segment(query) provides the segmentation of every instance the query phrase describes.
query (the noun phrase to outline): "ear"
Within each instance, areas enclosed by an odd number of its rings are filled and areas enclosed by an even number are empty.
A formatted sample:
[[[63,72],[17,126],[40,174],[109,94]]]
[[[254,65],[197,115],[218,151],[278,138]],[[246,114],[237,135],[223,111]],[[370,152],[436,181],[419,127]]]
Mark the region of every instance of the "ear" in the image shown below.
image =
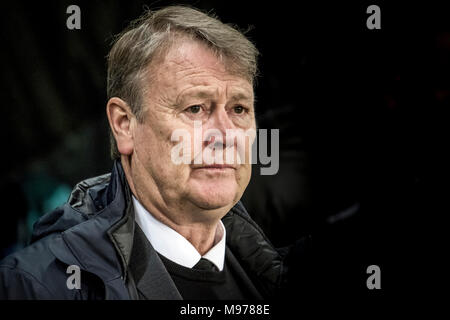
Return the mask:
[[[131,121],[132,123],[132,115],[131,110],[128,105],[125,101],[116,97],[112,97],[108,102],[106,108],[107,115],[111,129],[117,144],[118,150],[122,155],[129,155],[133,153],[134,145]]]

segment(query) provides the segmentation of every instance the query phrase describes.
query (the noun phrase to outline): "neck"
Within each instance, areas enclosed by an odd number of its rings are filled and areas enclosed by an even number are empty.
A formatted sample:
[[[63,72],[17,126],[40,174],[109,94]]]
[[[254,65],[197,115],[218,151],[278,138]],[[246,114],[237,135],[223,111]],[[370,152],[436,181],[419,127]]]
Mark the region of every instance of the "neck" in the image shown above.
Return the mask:
[[[152,214],[154,217],[174,230],[180,234],[191,243],[198,252],[202,256],[208,252],[219,240],[223,233],[218,220],[215,224],[208,224],[201,223],[185,225],[176,224],[165,216],[163,215],[156,215],[156,216]]]

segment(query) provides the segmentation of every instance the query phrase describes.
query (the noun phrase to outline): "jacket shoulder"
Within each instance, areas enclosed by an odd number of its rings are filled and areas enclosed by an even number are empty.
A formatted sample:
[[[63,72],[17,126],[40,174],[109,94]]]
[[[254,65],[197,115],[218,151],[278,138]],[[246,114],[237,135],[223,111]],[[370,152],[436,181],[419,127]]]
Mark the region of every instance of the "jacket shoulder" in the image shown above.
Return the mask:
[[[67,280],[70,275],[66,273],[67,267],[55,257],[49,247],[51,242],[55,240],[56,235],[50,235],[4,258],[0,263],[0,299],[74,299],[74,291],[67,288]]]
[[[5,299],[49,299],[54,296],[54,292],[49,286],[52,282],[47,278],[48,272],[53,273],[55,268],[55,259],[48,246],[51,237],[46,237],[4,258],[0,263],[0,298]]]
[[[20,300],[37,299],[41,300],[46,299],[55,299],[55,297],[49,288],[48,288],[32,274],[24,270],[7,265],[2,264],[0,267],[0,300]]]

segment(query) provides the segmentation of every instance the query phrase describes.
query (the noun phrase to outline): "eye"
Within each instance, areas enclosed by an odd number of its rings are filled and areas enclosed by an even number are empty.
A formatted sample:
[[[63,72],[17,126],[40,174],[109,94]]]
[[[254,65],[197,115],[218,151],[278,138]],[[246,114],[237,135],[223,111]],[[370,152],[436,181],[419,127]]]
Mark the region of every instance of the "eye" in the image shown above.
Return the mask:
[[[201,106],[199,105],[195,105],[188,107],[186,110],[191,113],[194,114],[196,114],[200,112],[201,110]]]
[[[238,114],[240,114],[244,112],[245,110],[246,109],[242,106],[236,106],[233,108],[235,113]]]

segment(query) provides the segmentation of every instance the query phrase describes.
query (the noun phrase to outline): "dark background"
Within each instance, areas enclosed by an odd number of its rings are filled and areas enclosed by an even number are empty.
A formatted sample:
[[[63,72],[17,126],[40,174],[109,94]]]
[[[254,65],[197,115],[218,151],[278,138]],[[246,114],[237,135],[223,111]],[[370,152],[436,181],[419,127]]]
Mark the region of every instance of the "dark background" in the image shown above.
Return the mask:
[[[442,4],[365,2],[351,4],[243,1],[177,1],[215,12],[224,22],[236,24],[243,29],[254,26],[248,34],[262,53],[259,62],[261,74],[256,89],[259,128],[280,128],[280,170],[276,176],[260,176],[257,166],[243,200],[248,210],[276,246],[286,246],[304,235],[317,234],[326,256],[322,271],[334,270],[336,275],[348,275],[358,288],[365,290],[366,268],[373,263],[379,265],[383,273],[382,287],[385,292],[411,281],[422,281],[422,265],[433,266],[436,275],[443,269],[432,254],[443,226],[444,211],[437,205],[444,197],[443,155],[448,147],[446,128],[448,120],[445,116],[450,100],[450,45],[449,12]],[[2,158],[0,181],[1,211],[0,258],[26,244],[34,221],[40,216],[65,201],[73,185],[82,179],[111,171],[112,163],[109,157],[108,127],[105,114],[106,96],[106,58],[112,37],[142,13],[144,4],[155,9],[175,2],[115,1],[96,2],[64,1],[9,2],[2,4],[1,30],[2,34],[1,64]],[[381,30],[368,30],[366,7],[375,3],[381,7]],[[68,30],[66,9],[72,3],[81,7],[81,30]],[[415,280],[411,280],[411,270],[417,270]]]

